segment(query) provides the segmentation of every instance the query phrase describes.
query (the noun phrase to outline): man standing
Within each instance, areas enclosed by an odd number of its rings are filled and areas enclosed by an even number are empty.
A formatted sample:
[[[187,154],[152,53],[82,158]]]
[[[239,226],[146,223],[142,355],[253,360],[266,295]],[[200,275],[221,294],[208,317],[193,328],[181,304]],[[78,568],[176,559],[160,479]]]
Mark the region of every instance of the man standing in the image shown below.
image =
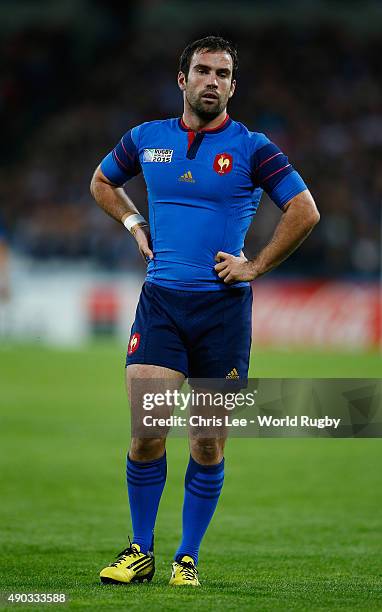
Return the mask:
[[[142,290],[128,347],[126,374],[127,389],[138,379],[167,379],[180,387],[185,378],[247,378],[251,339],[252,290],[248,283],[277,266],[299,246],[319,220],[319,214],[306,185],[277,146],[263,134],[252,132],[228,116],[226,107],[236,87],[237,53],[230,43],[219,37],[209,36],[188,45],[181,57],[177,83],[183,94],[184,107],[182,118],[148,122],[129,130],[96,170],[91,183],[91,191],[98,204],[111,216],[124,224],[134,237],[141,253],[148,263],[146,280]],[[153,532],[159,504],[166,478],[165,436],[154,438],[132,437],[127,460],[127,481],[133,529],[133,543],[118,555],[117,560],[101,571],[101,582],[117,583],[150,580],[154,573]],[[170,585],[199,585],[197,569],[199,547],[214,513],[224,480],[224,439],[190,438],[190,457],[185,479],[182,540],[175,554]],[[245,236],[264,190],[284,213],[270,242],[253,260],[248,261],[242,253]],[[141,171],[145,176],[149,204],[149,224],[140,214],[121,186]],[[132,401],[132,413],[142,409]]]

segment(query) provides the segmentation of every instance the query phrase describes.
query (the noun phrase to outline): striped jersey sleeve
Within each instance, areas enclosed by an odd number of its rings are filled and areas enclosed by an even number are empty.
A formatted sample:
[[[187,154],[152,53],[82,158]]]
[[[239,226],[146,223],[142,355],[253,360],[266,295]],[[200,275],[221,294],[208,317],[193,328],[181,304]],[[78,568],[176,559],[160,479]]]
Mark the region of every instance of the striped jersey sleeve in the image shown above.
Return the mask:
[[[251,165],[252,179],[255,187],[260,187],[266,192],[280,209],[291,199],[303,191],[307,189],[306,185],[300,175],[289,162],[288,157],[280,150],[278,146],[269,141],[265,145],[263,141],[261,146],[254,151],[251,160]]]
[[[138,127],[128,131],[114,148],[101,162],[101,169],[104,175],[115,185],[120,186],[141,172],[141,167],[139,159],[138,150],[136,143],[138,136]]]

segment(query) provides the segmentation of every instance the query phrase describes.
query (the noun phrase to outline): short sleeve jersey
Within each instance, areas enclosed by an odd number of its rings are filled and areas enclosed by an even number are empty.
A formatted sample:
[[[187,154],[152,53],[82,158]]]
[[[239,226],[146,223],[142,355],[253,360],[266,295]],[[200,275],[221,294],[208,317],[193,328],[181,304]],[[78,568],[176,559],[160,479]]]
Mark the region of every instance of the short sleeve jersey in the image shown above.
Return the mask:
[[[279,208],[308,187],[280,149],[263,134],[249,131],[245,126],[227,116],[223,123],[215,129],[193,132],[180,118],[144,123],[128,131],[101,163],[102,172],[115,185],[121,186],[142,171],[148,192],[149,220],[154,258],[148,265],[146,280],[164,287],[193,291],[226,290],[233,286],[247,286],[242,282],[227,286],[218,276],[214,269],[216,252],[223,251],[238,256],[243,248],[245,237],[264,190]]]

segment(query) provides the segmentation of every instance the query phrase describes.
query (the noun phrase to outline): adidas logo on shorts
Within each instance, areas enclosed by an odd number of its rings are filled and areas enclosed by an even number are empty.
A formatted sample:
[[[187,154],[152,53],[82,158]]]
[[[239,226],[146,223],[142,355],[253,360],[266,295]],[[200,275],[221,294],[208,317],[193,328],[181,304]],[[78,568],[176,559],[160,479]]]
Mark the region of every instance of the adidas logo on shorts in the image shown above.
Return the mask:
[[[239,379],[240,377],[238,372],[236,368],[234,368],[226,375],[226,379]]]

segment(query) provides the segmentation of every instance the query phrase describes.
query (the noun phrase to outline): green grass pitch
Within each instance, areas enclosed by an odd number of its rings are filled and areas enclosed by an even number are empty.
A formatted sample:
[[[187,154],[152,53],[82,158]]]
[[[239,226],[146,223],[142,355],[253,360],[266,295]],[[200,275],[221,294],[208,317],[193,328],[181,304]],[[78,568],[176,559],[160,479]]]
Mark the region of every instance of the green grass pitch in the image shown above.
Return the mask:
[[[168,447],[169,472],[156,527],[157,572],[152,583],[124,587],[100,586],[97,573],[126,545],[130,529],[124,474],[129,425],[123,383],[124,348],[113,344],[96,344],[79,351],[10,346],[0,349],[1,458],[0,511],[1,592],[66,593],[70,600],[64,609],[97,611],[110,610],[200,610],[314,611],[319,610],[382,610],[382,440],[371,439],[234,439],[228,442],[226,453],[226,480],[218,508],[202,547],[199,567],[202,588],[174,590],[167,585],[172,557],[180,537],[184,471],[189,457],[185,439],[172,439]],[[252,372],[257,376],[375,377],[381,374],[379,355],[257,351]],[[43,610],[45,606],[1,605],[1,609]]]

